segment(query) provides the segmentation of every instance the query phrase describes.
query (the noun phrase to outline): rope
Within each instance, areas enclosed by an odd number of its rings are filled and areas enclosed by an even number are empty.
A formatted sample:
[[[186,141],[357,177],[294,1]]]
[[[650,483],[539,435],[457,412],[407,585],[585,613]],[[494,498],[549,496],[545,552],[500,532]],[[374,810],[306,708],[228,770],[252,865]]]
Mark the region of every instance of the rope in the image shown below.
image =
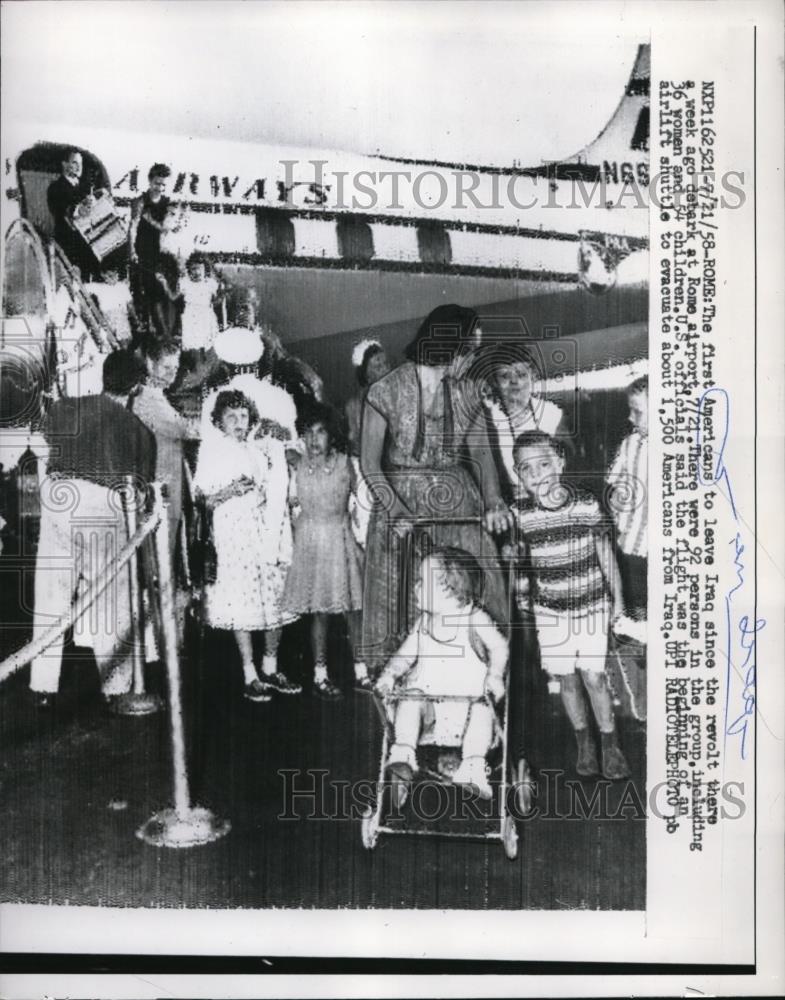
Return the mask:
[[[140,526],[121,551],[114,563],[108,566],[102,573],[78,598],[60,619],[43,633],[0,663],[0,685],[22,667],[26,665],[63,635],[71,625],[81,617],[87,609],[104,591],[130,560],[135,552],[144,541],[161,522],[163,511],[163,504],[160,494],[157,494],[153,510],[149,518]]]

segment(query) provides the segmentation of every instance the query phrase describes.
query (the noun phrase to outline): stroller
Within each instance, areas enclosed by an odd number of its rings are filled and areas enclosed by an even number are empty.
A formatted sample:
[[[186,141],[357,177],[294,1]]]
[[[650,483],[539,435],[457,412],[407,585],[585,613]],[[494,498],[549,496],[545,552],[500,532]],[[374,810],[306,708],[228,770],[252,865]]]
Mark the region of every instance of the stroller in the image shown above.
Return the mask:
[[[405,677],[387,694],[374,693],[374,701],[383,727],[379,771],[374,804],[367,807],[361,821],[362,844],[369,850],[375,848],[380,835],[418,835],[501,841],[507,857],[514,861],[518,852],[518,833],[515,815],[525,816],[531,809],[532,781],[526,760],[510,760],[508,745],[510,702],[510,671],[508,662],[505,677],[505,695],[496,703],[487,695],[429,694],[404,688]],[[471,787],[453,785],[452,777],[459,765],[462,739],[455,740],[455,730],[440,724],[422,726],[416,749],[416,775],[406,802],[396,800],[396,788],[386,778],[389,752],[395,738],[394,731],[395,711],[402,703],[413,698],[422,703],[424,712],[439,719],[439,707],[455,708],[460,716],[465,705],[464,735],[473,704],[483,704],[492,712],[494,737],[485,768],[493,791],[491,800],[460,799],[459,789]],[[428,784],[435,787],[449,807],[435,816],[413,808],[419,791],[428,792]],[[399,557],[410,573],[416,548],[403,539]],[[450,801],[461,806],[471,805],[470,815],[457,824],[449,809]],[[466,518],[449,524],[478,524],[478,518]]]

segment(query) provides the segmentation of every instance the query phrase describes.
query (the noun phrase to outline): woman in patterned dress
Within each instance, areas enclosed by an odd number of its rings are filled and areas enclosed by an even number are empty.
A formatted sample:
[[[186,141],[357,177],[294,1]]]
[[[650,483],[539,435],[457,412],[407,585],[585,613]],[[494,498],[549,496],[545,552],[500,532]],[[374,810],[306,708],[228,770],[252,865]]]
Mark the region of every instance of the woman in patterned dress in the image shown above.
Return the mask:
[[[409,631],[416,614],[412,576],[419,557],[427,547],[452,546],[466,550],[478,560],[487,578],[483,602],[496,622],[507,622],[506,596],[494,542],[483,526],[485,485],[495,477],[483,423],[476,420],[481,403],[468,374],[472,352],[479,344],[482,336],[475,311],[451,304],[431,311],[406,351],[407,360],[368,389],[363,417],[361,460],[364,475],[376,496],[367,539],[363,623],[363,656],[369,667],[377,672]]]

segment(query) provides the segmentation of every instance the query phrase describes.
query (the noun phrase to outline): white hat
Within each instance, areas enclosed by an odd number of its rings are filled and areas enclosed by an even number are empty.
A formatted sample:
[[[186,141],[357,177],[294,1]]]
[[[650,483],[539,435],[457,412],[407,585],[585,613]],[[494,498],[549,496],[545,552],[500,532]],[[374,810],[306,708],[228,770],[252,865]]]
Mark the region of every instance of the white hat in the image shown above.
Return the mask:
[[[259,361],[264,352],[264,344],[258,331],[242,327],[231,327],[217,334],[213,345],[215,352],[220,359],[234,365],[252,365]]]
[[[371,347],[377,347],[381,349],[382,346],[380,342],[374,339],[363,339],[354,346],[352,354],[352,362],[355,367],[359,367],[362,365],[366,351]]]

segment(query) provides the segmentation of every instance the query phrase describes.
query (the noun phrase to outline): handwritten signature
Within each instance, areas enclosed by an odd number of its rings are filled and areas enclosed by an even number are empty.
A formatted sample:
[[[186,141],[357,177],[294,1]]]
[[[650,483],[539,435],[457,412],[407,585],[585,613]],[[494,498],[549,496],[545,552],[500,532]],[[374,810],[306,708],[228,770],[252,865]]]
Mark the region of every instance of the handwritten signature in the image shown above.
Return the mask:
[[[728,543],[733,549],[733,566],[735,570],[735,580],[725,596],[727,653],[726,666],[725,742],[728,736],[740,737],[739,753],[742,759],[746,759],[748,726],[755,714],[757,693],[756,678],[756,636],[766,625],[765,619],[757,619],[751,626],[749,616],[745,614],[735,620],[734,597],[744,587],[746,569],[743,557],[745,548],[741,532],[737,531]],[[731,405],[727,390],[718,387],[707,390],[700,398],[697,410],[697,443],[700,457],[711,446],[702,442],[704,423],[710,423],[715,431],[714,437],[719,443],[711,452],[712,463],[709,477],[705,478],[704,462],[698,457],[698,480],[703,485],[715,485],[723,492],[730,505],[734,520],[738,525],[739,519],[729,471],[724,460],[724,453],[729,434]],[[733,674],[733,654],[738,651],[743,658],[739,672],[744,678],[744,686],[741,695],[743,710],[729,723]]]

